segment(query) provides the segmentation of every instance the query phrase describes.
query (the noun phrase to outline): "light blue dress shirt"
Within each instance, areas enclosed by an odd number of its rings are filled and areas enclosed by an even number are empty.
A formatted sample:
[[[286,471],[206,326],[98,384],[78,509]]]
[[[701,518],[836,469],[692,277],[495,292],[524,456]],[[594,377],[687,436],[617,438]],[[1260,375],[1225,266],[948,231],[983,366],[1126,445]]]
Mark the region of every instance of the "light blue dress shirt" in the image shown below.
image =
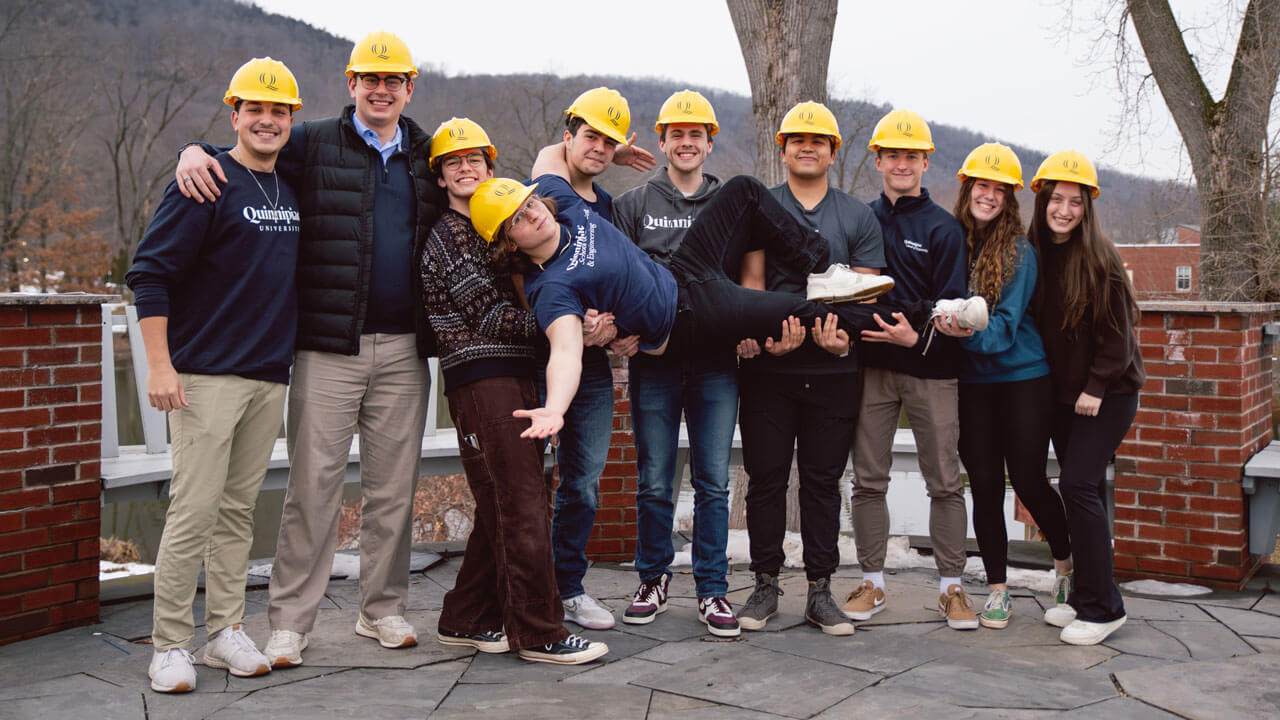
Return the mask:
[[[361,138],[365,140],[367,144],[379,152],[385,165],[393,153],[400,148],[402,139],[402,130],[398,123],[395,134],[390,141],[383,143],[375,131],[371,129],[361,122],[357,114],[353,112],[352,119],[354,126]]]

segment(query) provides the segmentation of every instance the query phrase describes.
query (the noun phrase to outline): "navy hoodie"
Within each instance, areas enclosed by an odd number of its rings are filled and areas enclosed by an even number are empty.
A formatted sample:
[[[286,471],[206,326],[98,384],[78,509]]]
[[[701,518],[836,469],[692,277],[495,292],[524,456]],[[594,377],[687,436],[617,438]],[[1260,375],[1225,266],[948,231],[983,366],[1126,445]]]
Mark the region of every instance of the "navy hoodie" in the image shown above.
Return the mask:
[[[902,305],[921,300],[934,300],[967,297],[965,237],[963,228],[955,218],[931,199],[927,190],[922,188],[919,196],[901,196],[895,204],[883,193],[869,204],[881,224],[887,268],[884,272],[895,280],[895,287],[883,297],[885,301]],[[957,378],[961,364],[963,351],[955,339],[926,330],[920,331],[920,339],[914,348],[906,348],[886,343],[861,343],[857,349],[862,366],[884,368],[926,379]]]
[[[172,365],[179,372],[213,375],[231,374],[257,380],[286,383],[293,357],[297,319],[295,278],[300,221],[297,201],[288,183],[280,180],[278,201],[273,209],[267,199],[275,201],[277,174],[251,173],[227,152],[216,157],[229,178],[217,202],[198,204],[181,195],[175,182],[170,183],[138,248],[125,281],[134,292],[139,317],[168,316],[167,333]]]

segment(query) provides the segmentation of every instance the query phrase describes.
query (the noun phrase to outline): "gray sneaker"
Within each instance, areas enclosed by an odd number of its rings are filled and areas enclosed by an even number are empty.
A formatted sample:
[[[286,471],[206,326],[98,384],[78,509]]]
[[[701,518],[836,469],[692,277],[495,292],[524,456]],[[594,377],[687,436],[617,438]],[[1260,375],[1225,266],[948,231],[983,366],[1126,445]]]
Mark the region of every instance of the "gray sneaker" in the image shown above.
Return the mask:
[[[824,633],[834,635],[852,635],[855,629],[852,623],[836,603],[830,591],[830,578],[821,578],[809,582],[805,613],[805,619],[812,624],[818,626]]]
[[[738,623],[742,629],[753,631],[761,630],[765,627],[767,620],[775,616],[778,609],[778,597],[784,594],[779,586],[777,576],[757,571],[755,589],[746,602],[737,613]]]

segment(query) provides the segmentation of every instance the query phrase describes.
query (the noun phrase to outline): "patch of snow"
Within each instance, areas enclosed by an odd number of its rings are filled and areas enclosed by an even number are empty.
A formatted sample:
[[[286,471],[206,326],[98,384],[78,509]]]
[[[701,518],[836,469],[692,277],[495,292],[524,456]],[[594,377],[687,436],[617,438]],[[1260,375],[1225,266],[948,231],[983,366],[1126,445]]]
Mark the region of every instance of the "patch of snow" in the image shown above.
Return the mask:
[[[1148,595],[1176,596],[1183,597],[1205,595],[1212,594],[1212,589],[1201,586],[1185,583],[1173,583],[1155,580],[1136,580],[1120,584],[1121,588],[1129,592]]]
[[[139,563],[118,563],[99,560],[99,578],[100,582],[119,578],[140,575],[154,574],[155,566]]]
[[[330,578],[345,578],[354,579],[359,577],[360,567],[360,555],[340,552],[334,555],[330,574]],[[249,565],[248,574],[260,577],[270,577],[273,569],[273,561],[260,561]]]

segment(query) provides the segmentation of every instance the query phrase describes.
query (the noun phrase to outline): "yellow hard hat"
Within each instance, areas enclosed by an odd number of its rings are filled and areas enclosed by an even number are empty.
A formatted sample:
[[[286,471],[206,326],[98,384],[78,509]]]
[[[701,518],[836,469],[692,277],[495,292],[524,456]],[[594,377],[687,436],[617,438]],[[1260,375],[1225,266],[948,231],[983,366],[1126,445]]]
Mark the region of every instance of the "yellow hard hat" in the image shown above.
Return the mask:
[[[413,79],[418,73],[407,45],[397,36],[387,31],[376,31],[366,35],[356,43],[352,50],[345,74],[350,77],[358,73],[402,73]]]
[[[996,142],[989,142],[979,146],[969,153],[956,177],[962,181],[969,177],[985,179],[1012,185],[1017,192],[1023,188],[1021,163],[1010,147]]]
[[[496,158],[498,152],[481,126],[470,119],[453,117],[439,125],[432,136],[430,145],[429,162],[432,167],[436,167],[440,158],[453,152],[465,149],[482,149],[492,163]]]
[[[291,71],[281,62],[268,57],[252,59],[241,66],[234,74],[224,97],[224,103],[233,106],[239,101],[274,102],[290,105],[295,112],[303,107],[299,94],[297,82]]]
[[[833,151],[839,148],[842,142],[837,120],[832,112],[823,104],[810,101],[796,104],[785,115],[775,138],[778,145],[783,146],[787,135],[794,134],[816,134],[834,137]]]
[[[664,125],[680,123],[691,123],[704,124],[709,127],[709,134],[713,136],[718,133],[718,125],[713,108],[708,100],[698,91],[684,90],[672,94],[661,106],[657,121],[654,126],[655,132],[662,134]]]
[[[919,114],[906,110],[892,110],[879,121],[874,129],[868,148],[873,151],[883,148],[914,150],[922,150],[926,152],[933,152],[934,148],[929,127],[925,121]]]
[[[1078,151],[1067,150],[1052,154],[1041,164],[1030,184],[1032,192],[1039,192],[1044,180],[1065,181],[1090,187],[1091,197],[1096,199],[1100,193],[1097,171],[1087,157]]]
[[[630,122],[629,102],[617,91],[603,86],[586,91],[579,95],[565,111],[567,115],[580,117],[591,127],[621,144],[625,144]]]
[[[491,178],[478,185],[469,202],[471,220],[475,229],[487,242],[492,243],[499,227],[516,212],[537,187],[536,183],[526,186],[516,180],[505,178]]]

